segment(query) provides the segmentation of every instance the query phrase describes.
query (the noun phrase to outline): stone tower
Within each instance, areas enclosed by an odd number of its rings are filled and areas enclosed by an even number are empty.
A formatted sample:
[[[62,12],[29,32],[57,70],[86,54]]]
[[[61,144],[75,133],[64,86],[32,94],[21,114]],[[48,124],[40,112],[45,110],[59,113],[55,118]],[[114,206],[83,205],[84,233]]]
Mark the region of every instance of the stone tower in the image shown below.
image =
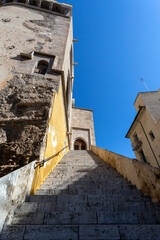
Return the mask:
[[[72,107],[72,93],[74,77],[73,62],[73,45],[72,14],[72,6],[67,4],[63,4],[53,1],[18,0],[18,1],[5,0],[0,2],[0,47],[1,51],[0,60],[0,100],[1,104],[0,117],[0,155],[2,156],[0,168],[1,176],[6,174],[35,160],[40,161],[50,157],[64,148],[62,155],[69,149],[89,149],[91,144],[95,144],[95,140],[92,113],[92,111]],[[53,162],[53,166],[49,166],[42,178],[44,178],[55,164]]]

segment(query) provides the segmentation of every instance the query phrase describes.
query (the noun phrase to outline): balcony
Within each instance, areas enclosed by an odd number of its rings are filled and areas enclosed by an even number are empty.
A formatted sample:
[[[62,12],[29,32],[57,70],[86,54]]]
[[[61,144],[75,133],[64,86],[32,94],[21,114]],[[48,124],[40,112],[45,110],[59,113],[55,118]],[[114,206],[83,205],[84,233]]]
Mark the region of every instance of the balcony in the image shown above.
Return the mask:
[[[139,139],[140,140],[135,140],[132,144],[133,151],[137,151],[142,145],[142,141]]]

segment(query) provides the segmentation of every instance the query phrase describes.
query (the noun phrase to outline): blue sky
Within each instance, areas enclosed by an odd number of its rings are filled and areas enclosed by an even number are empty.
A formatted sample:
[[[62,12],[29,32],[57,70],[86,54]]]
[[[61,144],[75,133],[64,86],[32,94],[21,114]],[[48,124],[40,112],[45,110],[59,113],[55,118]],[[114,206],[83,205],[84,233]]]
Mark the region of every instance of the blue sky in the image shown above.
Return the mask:
[[[133,104],[138,92],[148,91],[140,80],[142,77],[151,91],[160,89],[160,0],[103,0],[99,1],[95,0],[59,0],[59,2],[65,2],[73,5],[73,14],[74,38],[78,39],[78,43],[74,43],[74,60],[79,63],[75,68],[74,97],[76,100],[76,106],[79,107],[89,108],[94,110],[94,119],[96,139],[97,146],[101,147],[120,154],[130,157],[134,156],[129,139],[124,138],[136,114]]]

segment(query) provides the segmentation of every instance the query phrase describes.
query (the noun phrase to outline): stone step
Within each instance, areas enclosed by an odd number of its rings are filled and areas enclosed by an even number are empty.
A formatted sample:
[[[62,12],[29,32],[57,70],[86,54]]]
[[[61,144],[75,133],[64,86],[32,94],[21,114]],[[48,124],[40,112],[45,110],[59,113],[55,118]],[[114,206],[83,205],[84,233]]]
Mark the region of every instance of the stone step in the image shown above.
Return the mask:
[[[141,212],[125,211],[121,211],[117,212],[108,210],[106,211],[94,212],[76,212],[76,213],[69,211],[40,212],[16,212],[13,217],[12,224],[17,225],[32,225],[38,225],[43,224],[52,225],[63,224],[61,225],[67,224],[71,225],[72,224],[76,225],[79,224],[79,225],[86,224],[153,224],[160,223],[160,216],[156,215],[152,213],[145,212]]]
[[[48,239],[53,240],[105,240],[160,240],[160,204],[152,203],[149,197],[143,195],[139,190],[103,161],[89,151],[73,151],[68,153],[46,179],[36,194],[30,196],[28,202],[23,203],[20,207],[16,209],[10,226],[4,228],[2,234],[1,239],[12,240],[12,239],[21,240],[43,240]]]
[[[46,199],[44,195],[42,198],[42,201],[39,201],[39,199],[34,199],[34,202],[26,202],[22,204],[22,205],[15,209],[15,213],[29,213],[38,212],[38,213],[62,211],[67,212],[68,210],[68,203],[65,202],[61,203],[62,202],[57,203],[55,198]],[[48,201],[49,199],[50,201],[50,202]]]
[[[3,231],[1,236],[1,240],[47,240],[47,239],[50,240],[78,240],[78,226],[70,225],[24,225],[16,225],[14,226],[9,226],[5,229]]]
[[[29,197],[29,201],[32,202],[57,202],[58,204],[58,201],[65,203],[67,203],[71,201],[81,202],[84,201],[82,202],[87,202],[87,196],[81,196],[83,195],[79,196],[71,195],[63,194],[65,195],[32,195]]]
[[[122,190],[126,191],[135,190],[135,188],[131,185],[126,185],[128,186],[122,185],[113,185],[113,187],[109,185],[106,187],[101,186],[97,187],[91,186],[90,188],[89,186],[75,185],[65,186],[65,185],[60,187],[56,186],[58,187],[53,186],[53,190],[51,186],[47,185],[45,187],[45,184],[43,190],[41,186],[41,189],[37,190],[37,194],[51,194],[55,195],[60,194],[72,194],[79,195],[84,194],[101,195],[108,194],[109,190],[116,191],[118,192]],[[50,190],[49,188],[50,186]]]
[[[89,224],[85,225],[30,225],[26,225],[24,226],[20,225],[10,226],[5,229],[2,233],[1,240],[11,240],[15,239],[20,240],[43,240],[47,239],[62,240],[121,240],[119,239],[128,240],[159,240],[160,232],[160,225],[151,225],[147,224],[143,225],[128,224],[120,225],[107,225],[109,224],[101,225],[92,225]]]
[[[97,224],[97,213],[95,212],[85,212],[75,213],[67,211],[65,212],[60,211],[56,211],[54,212],[42,212],[44,213],[35,212],[15,213],[13,218],[12,223],[14,225],[38,225],[43,224],[48,225],[52,225],[63,224],[61,225],[68,224],[70,225],[75,224],[73,225],[82,224]]]
[[[114,201],[114,202],[118,201],[123,202],[150,202],[150,198],[148,197],[143,196],[142,194],[128,195],[114,194],[102,195],[96,196],[98,195],[90,195],[86,194],[80,195],[73,195],[69,194],[53,195],[49,193],[51,192],[47,192],[44,196],[44,194],[40,195],[41,194],[33,196],[35,195],[30,196],[30,202],[37,202],[41,201],[50,202],[55,202],[59,203],[60,202],[67,203],[73,201],[71,202],[75,202],[80,203],[80,202],[84,203],[105,202],[110,202]]]
[[[87,167],[89,166],[85,167],[81,167],[81,164],[78,168],[77,166],[73,167],[73,165],[69,168],[67,164],[65,169],[60,167],[61,166],[57,166],[50,174],[49,177],[52,176],[56,175],[57,173],[60,174],[74,173],[76,174],[77,172],[91,174],[91,175],[96,173],[97,174],[100,176],[107,176],[113,178],[113,176],[111,172],[103,167],[102,168],[92,167],[94,166]],[[117,174],[114,175],[115,179],[117,177],[123,179],[121,175]]]
[[[102,239],[109,240],[121,240],[119,239],[126,240],[159,240],[160,232],[160,225],[111,225],[94,225],[96,226],[90,225],[86,225],[84,226],[80,226],[79,229],[79,240],[98,240]]]
[[[39,189],[36,194],[39,195],[73,195],[77,196],[84,195],[88,196],[89,195],[98,195],[96,196],[107,195],[105,196],[115,198],[123,196],[126,197],[131,200],[135,198],[140,198],[140,194],[128,196],[127,191],[127,189],[124,189],[124,195],[122,196],[122,193],[117,193],[122,189],[115,188],[117,189],[111,189],[113,188],[107,189],[97,189],[91,188],[86,190],[85,188],[81,189],[82,188],[76,189],[69,188],[65,189],[54,189],[56,190],[50,189]],[[147,196],[145,197],[144,198],[142,194],[141,198],[145,200],[146,201],[150,201],[150,197],[149,199]],[[115,193],[109,193],[114,190],[116,190]]]
[[[80,180],[76,180],[72,182],[68,182],[66,184],[68,183],[68,185],[72,185],[75,184],[73,185],[86,186],[91,186],[95,187],[104,186],[104,187],[116,185],[116,186],[123,185],[129,185],[130,187],[130,185],[134,186],[131,183],[123,181],[117,181],[113,180],[113,181],[111,180],[107,182],[108,181],[92,181]],[[64,181],[63,180],[61,181],[59,180],[58,182],[53,180],[48,180],[44,181],[43,185],[41,185],[41,189],[42,187],[44,190],[43,186],[53,186],[53,187],[58,185],[62,186],[64,185]]]
[[[141,202],[121,202],[107,201],[105,202],[99,201],[97,202],[89,202],[85,203],[85,202],[78,203],[70,202],[68,205],[68,210],[71,211],[75,212],[96,211],[112,211],[127,211],[135,213],[142,212],[143,212],[147,211],[144,202],[140,201]]]
[[[77,181],[81,180],[84,181],[97,181],[99,180],[104,181],[108,181],[106,180],[110,177],[106,175],[99,175],[99,178],[97,173],[97,175],[91,174],[87,174],[83,172],[84,173],[76,173],[72,172],[74,173],[58,174],[56,176],[56,174],[53,176],[49,176],[47,180],[48,181],[54,182],[63,180],[61,181],[69,180],[69,181],[73,179]],[[116,177],[114,181],[117,181],[117,183],[119,179],[117,178]],[[111,180],[112,182],[112,179]]]

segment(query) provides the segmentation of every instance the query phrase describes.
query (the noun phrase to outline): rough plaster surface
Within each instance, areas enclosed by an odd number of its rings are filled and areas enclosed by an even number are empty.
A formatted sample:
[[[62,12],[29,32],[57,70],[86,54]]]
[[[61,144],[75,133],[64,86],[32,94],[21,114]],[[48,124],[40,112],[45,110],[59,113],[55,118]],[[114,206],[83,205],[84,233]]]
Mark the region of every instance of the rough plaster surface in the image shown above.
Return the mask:
[[[59,57],[57,68],[61,70],[63,62],[65,52],[66,42],[70,25],[70,18],[65,18],[36,10],[30,9],[20,6],[4,6],[0,8],[0,47],[1,51],[0,60],[0,84],[7,80],[11,71],[13,70],[16,65],[18,55],[22,52],[28,53],[34,50],[36,51],[40,51],[58,56]]]
[[[93,152],[107,163],[110,165],[126,178],[139,189],[142,190],[145,195],[149,195],[152,199],[152,200],[156,202],[160,202],[160,170],[143,163],[140,162],[134,159],[131,159],[115,153],[99,148],[95,146],[91,146],[91,151]]]
[[[32,161],[39,159],[40,155],[40,151],[43,146],[45,139],[45,135],[50,112],[51,106],[52,108],[54,91],[58,88],[58,76],[52,79],[45,78],[43,75],[41,76],[21,74],[16,74],[13,79],[9,81],[6,87],[0,91],[0,101],[1,105],[0,118],[0,136],[1,140],[0,145],[0,153],[1,157],[0,170],[2,176]]]
[[[29,196],[33,179],[34,175],[34,162],[31,163],[1,178],[0,179],[0,232],[1,232],[4,222],[7,216],[12,213],[15,208],[24,201],[27,196]]]

